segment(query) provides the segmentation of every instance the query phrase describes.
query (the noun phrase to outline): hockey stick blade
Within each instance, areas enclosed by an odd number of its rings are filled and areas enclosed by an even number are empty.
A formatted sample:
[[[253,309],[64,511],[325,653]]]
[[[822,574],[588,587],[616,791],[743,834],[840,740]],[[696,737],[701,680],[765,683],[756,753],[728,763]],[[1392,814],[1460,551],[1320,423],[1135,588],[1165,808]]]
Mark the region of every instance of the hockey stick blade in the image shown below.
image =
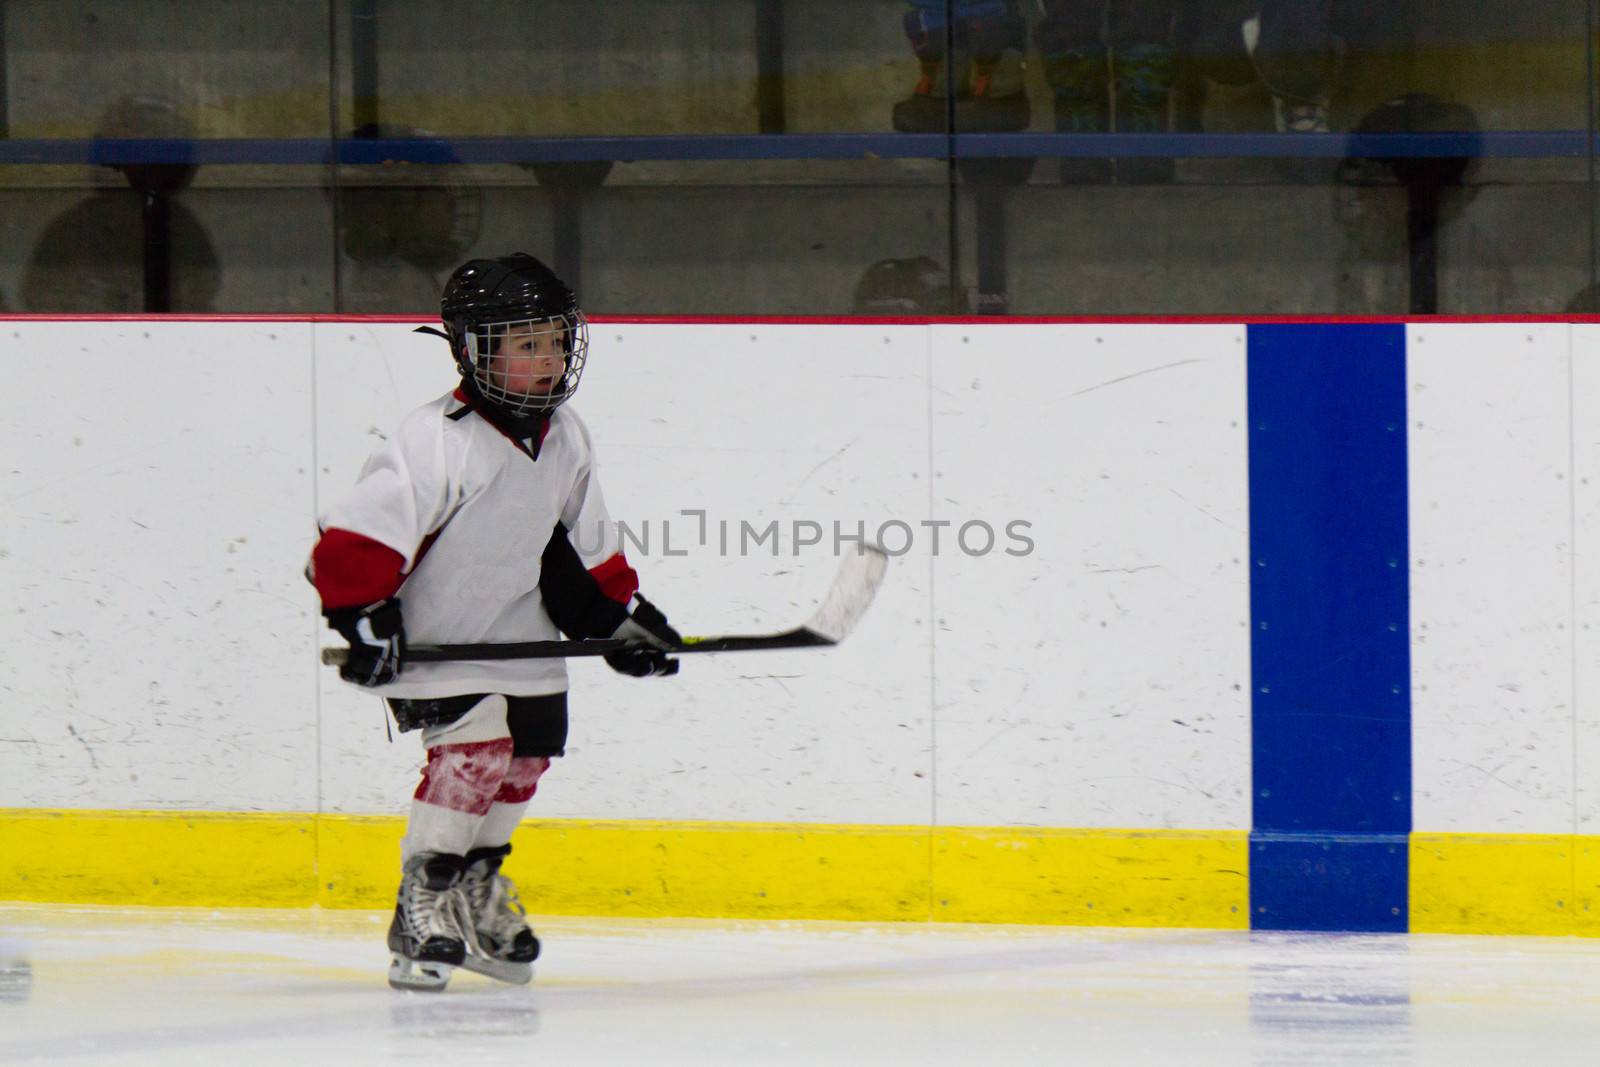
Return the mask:
[[[801,626],[783,632],[761,635],[692,636],[683,638],[682,646],[672,650],[673,654],[751,651],[833,646],[843,641],[866,613],[885,577],[888,557],[879,546],[867,544],[856,555],[846,556],[831,587],[810,619]],[[411,645],[405,655],[408,662],[442,662],[599,656],[638,646],[636,642],[608,639],[589,640],[555,640],[509,643]],[[347,648],[323,648],[321,662],[327,665],[341,665],[348,656]]]
[[[843,641],[855,627],[870,605],[885,577],[888,557],[882,548],[874,544],[864,544],[856,555],[845,557],[831,587],[811,619],[804,628],[833,644]]]

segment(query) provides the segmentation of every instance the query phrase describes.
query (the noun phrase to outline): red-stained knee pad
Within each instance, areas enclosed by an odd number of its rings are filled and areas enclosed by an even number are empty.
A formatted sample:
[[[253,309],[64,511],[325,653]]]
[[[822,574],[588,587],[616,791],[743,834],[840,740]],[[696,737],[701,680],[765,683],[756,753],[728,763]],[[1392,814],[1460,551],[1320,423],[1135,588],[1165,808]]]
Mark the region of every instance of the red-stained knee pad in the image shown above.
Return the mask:
[[[549,757],[515,757],[510,760],[510,765],[494,798],[497,803],[525,803],[535,795],[538,782],[550,765]]]
[[[513,741],[509,737],[481,742],[438,745],[428,750],[428,762],[423,771],[423,777],[414,796],[418,800],[456,811],[477,815],[487,814],[508,776],[512,763]]]

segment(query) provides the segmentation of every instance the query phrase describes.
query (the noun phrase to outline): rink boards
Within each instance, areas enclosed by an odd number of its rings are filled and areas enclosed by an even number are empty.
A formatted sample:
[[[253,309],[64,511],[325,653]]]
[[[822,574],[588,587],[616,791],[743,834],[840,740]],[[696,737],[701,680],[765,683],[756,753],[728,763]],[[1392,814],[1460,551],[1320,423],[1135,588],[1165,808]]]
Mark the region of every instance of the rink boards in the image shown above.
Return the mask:
[[[1586,638],[1595,621],[1600,403],[1600,325],[1584,323],[619,322],[597,322],[579,407],[598,440],[607,501],[629,528],[645,589],[687,632],[767,631],[805,616],[857,534],[903,549],[862,629],[837,651],[697,658],[677,680],[636,682],[576,664],[569,754],[543,782],[510,863],[533,908],[545,912],[1583,933],[1598,929],[1596,680]],[[0,634],[8,648],[0,723],[0,899],[378,907],[392,891],[399,823],[420,759],[412,736],[385,741],[381,706],[315,664],[323,634],[302,568],[317,514],[402,412],[449,387],[444,347],[395,320],[6,321],[6,509],[0,516]]]

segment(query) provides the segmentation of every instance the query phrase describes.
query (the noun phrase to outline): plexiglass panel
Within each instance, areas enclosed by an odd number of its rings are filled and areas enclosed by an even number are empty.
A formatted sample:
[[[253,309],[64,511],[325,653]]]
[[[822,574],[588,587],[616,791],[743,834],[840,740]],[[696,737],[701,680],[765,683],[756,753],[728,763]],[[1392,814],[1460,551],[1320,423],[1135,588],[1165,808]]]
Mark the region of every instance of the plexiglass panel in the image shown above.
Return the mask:
[[[480,0],[465,6],[451,0],[14,0],[3,8],[0,185],[0,300],[13,311],[429,311],[446,274],[465,257],[524,250],[550,260],[598,313],[1402,314],[1594,311],[1593,18],[1587,0],[1214,0]]]

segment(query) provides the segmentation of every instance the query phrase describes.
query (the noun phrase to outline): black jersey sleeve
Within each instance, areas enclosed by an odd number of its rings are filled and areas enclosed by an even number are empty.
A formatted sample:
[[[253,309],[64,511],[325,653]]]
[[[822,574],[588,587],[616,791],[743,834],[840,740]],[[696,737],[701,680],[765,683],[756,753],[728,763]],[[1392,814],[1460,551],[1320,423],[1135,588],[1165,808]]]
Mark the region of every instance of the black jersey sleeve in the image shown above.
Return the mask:
[[[609,638],[627,617],[626,607],[603,593],[600,584],[583,565],[569,538],[567,528],[558,522],[543,553],[540,590],[547,612],[560,630],[570,639]]]

